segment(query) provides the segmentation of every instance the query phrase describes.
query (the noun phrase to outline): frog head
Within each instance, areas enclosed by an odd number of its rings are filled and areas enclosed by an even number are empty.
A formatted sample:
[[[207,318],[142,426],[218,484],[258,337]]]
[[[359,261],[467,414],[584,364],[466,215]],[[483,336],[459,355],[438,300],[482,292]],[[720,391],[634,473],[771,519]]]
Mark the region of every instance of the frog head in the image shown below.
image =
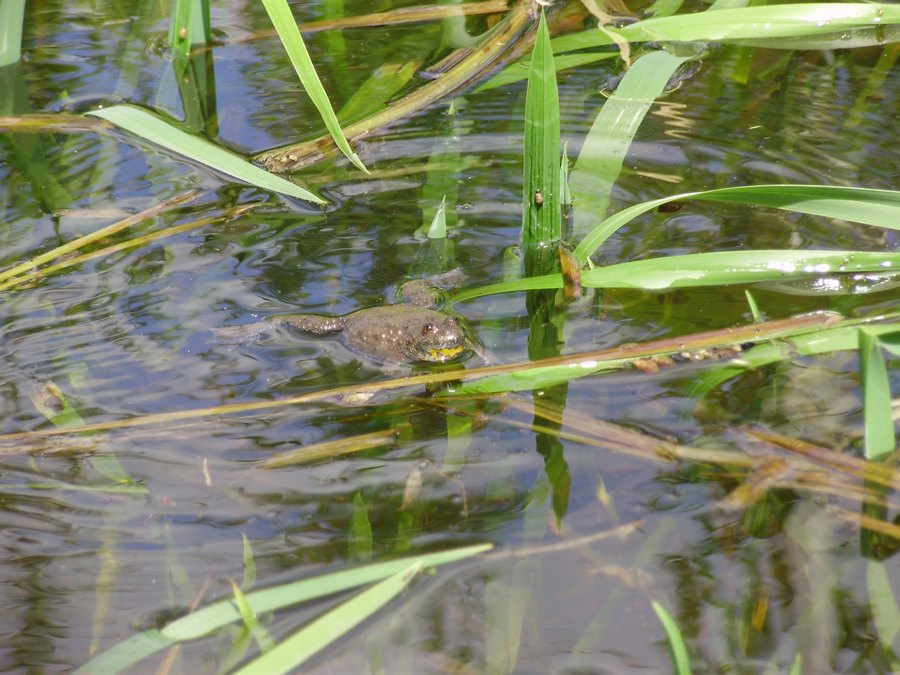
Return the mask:
[[[459,356],[467,348],[467,340],[466,333],[458,318],[450,315],[435,313],[430,316],[425,317],[414,327],[408,333],[410,339],[407,343],[409,357],[411,361],[420,361],[437,363],[449,361]]]

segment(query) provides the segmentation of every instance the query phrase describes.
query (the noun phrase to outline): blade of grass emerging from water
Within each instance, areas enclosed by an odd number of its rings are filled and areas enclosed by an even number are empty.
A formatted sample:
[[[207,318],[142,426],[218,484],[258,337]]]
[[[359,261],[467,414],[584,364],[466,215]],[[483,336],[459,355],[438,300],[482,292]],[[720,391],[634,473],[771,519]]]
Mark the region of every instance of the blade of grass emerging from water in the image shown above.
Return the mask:
[[[561,238],[560,173],[560,121],[558,91],[545,16],[542,11],[532,56],[525,107],[523,204],[523,235],[524,267],[526,276],[546,274],[556,269],[556,247]]]
[[[344,155],[360,170],[367,172],[366,168],[350,147],[316,71],[286,0],[261,0],[271,20],[303,86],[319,112],[334,142]]]
[[[211,39],[209,0],[175,0],[169,35],[169,41],[176,60],[188,58],[192,46],[197,45],[209,46]]]
[[[327,202],[305,189],[279,176],[274,175],[252,164],[242,157],[204,139],[187,133],[146,111],[131,105],[118,105],[86,113],[104,119],[134,135],[191,161],[255,186],[318,204],[326,204]]]

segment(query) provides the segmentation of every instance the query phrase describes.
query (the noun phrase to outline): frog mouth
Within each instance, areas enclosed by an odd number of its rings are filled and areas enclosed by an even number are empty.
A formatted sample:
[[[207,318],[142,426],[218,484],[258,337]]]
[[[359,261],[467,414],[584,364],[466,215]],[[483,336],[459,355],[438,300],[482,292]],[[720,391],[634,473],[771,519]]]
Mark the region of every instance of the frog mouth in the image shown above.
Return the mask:
[[[438,348],[433,348],[428,350],[427,352],[429,360],[436,361],[442,361],[450,359],[460,354],[464,350],[464,346],[452,346],[454,347]]]

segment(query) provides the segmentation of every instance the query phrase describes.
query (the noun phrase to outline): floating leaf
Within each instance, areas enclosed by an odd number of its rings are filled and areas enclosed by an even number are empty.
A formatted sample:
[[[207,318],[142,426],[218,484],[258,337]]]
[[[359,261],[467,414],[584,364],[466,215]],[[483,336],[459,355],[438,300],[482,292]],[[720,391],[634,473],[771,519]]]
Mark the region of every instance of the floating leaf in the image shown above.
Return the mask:
[[[279,176],[274,175],[252,164],[242,157],[204,139],[187,133],[149,112],[135,106],[126,104],[113,106],[87,113],[105,120],[140,138],[196,163],[258,187],[319,204],[327,204],[324,200],[305,189]]]

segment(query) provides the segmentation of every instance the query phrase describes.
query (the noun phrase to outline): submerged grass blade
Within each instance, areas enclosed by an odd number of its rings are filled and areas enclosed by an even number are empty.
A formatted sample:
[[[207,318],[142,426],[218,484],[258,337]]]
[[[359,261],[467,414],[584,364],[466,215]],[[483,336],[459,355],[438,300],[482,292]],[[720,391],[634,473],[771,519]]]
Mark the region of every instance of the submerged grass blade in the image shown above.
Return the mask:
[[[238,675],[273,675],[292,672],[317,652],[349,632],[401,593],[422,569],[421,561],[417,561],[412,565],[359,594],[306,626],[237,672]]]
[[[889,650],[894,643],[900,633],[900,606],[898,606],[897,595],[892,587],[891,579],[883,561],[868,559],[867,564],[867,590],[875,627],[879,638],[885,649]],[[892,667],[897,667],[896,658]]]
[[[260,466],[265,469],[271,469],[332,459],[344,455],[363,451],[391,444],[402,430],[394,428],[323,442],[276,454],[264,461]]]
[[[582,264],[618,229],[635,218],[664,204],[675,201],[717,201],[775,208],[840,219],[893,229],[900,229],[900,191],[830,186],[772,184],[774,185],[744,186],[680,194],[640,203],[624,209],[604,220],[581,241],[573,253]]]
[[[498,24],[485,33],[478,47],[468,56],[437,79],[416,89],[372,116],[346,127],[345,132],[348,137],[355,139],[367,136],[389,124],[419,111],[461,88],[481,75],[508,51],[531,22],[532,0],[517,0]],[[320,138],[261,153],[257,158],[273,171],[280,172],[291,171],[320,159],[325,153]]]
[[[71,267],[77,266],[89,261],[121,251],[146,245],[155,241],[209,225],[225,222],[249,210],[256,208],[260,204],[249,204],[236,207],[217,217],[206,217],[160,230],[99,249],[63,260],[53,265],[39,269],[32,273],[10,279],[0,284],[0,291],[23,284],[29,283]]]
[[[656,601],[652,601],[652,606],[659,619],[663,626],[667,636],[672,655],[672,659],[673,671],[679,675],[690,675],[691,670],[683,635],[677,623],[674,619],[662,605]]]
[[[542,11],[532,56],[525,107],[523,202],[523,227],[522,236],[525,276],[546,274],[558,268],[555,257],[556,247],[561,238],[560,173],[560,117],[558,91],[546,20]]]
[[[261,0],[307,93],[317,109],[334,142],[345,156],[360,170],[367,172],[367,169],[351,148],[342,130],[339,122],[313,64],[299,30],[286,0]]]
[[[265,652],[271,649],[275,646],[275,641],[261,623],[247,601],[245,595],[239,587],[232,580],[231,584],[235,605],[245,626],[248,630],[261,651]]]
[[[424,567],[440,566],[485,552],[493,548],[489,543],[367,565],[309,578],[245,594],[247,603],[255,614],[276,610],[367,584],[402,572],[414,564],[420,564]],[[148,656],[181,641],[198,639],[241,619],[240,614],[231,600],[222,600],[167,624],[162,629],[143,632],[128,639],[92,659],[75,672],[84,675],[101,672],[110,675],[121,672]]]
[[[879,337],[865,328],[860,328],[858,332],[858,346],[860,354],[860,366],[863,394],[864,438],[864,451],[866,459],[873,461],[882,461],[896,449],[896,440],[891,408],[892,404],[889,379]]]
[[[24,13],[26,0],[1,0],[0,5],[0,68],[10,65],[19,61],[21,57],[21,44]]]
[[[178,155],[187,158],[190,162],[202,165],[257,187],[287,195],[318,204],[326,204],[327,202],[305,189],[279,176],[274,175],[252,164],[242,157],[204,139],[187,133],[143,109],[130,105],[118,105],[86,113],[104,119],[138,137]]]
[[[690,59],[671,55],[664,51],[656,51],[639,58],[627,72],[613,95],[606,101],[588,133],[570,177],[569,188],[577,206],[575,213],[574,235],[577,240],[587,233],[590,225],[605,216],[608,208],[612,186],[618,178],[629,147],[649,108],[664,91],[667,83],[680,65]]]
[[[33,268],[81,249],[99,240],[110,236],[160,214],[179,205],[187,203],[197,198],[201,194],[196,189],[181,193],[121,220],[29,259],[13,267],[0,272],[0,282],[30,272]]]
[[[373,540],[371,524],[368,515],[367,505],[361,492],[357,492],[354,496],[350,530],[348,537],[348,559],[366,562],[372,558],[373,552]]]

